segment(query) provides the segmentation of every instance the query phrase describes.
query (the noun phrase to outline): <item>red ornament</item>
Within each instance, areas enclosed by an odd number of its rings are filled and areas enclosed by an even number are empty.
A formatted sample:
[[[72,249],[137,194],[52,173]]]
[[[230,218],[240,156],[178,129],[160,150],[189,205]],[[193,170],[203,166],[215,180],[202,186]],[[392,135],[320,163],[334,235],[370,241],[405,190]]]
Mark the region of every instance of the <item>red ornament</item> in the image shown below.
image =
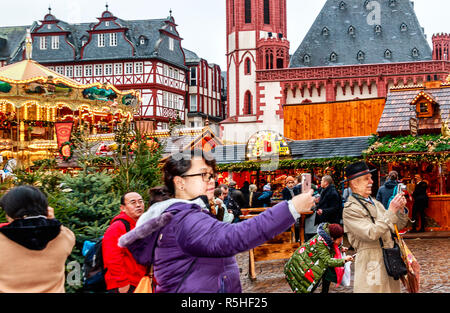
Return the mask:
[[[314,274],[310,268],[305,274],[305,278],[310,282],[313,283],[314,281]]]

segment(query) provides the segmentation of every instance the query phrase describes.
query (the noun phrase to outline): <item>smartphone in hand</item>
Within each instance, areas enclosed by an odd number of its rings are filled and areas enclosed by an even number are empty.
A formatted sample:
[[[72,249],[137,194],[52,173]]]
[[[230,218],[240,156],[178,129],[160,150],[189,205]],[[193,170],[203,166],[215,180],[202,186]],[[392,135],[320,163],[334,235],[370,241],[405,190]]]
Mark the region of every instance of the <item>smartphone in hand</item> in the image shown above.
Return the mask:
[[[311,174],[307,173],[303,173],[305,174],[302,174],[302,193],[308,193],[311,189]]]

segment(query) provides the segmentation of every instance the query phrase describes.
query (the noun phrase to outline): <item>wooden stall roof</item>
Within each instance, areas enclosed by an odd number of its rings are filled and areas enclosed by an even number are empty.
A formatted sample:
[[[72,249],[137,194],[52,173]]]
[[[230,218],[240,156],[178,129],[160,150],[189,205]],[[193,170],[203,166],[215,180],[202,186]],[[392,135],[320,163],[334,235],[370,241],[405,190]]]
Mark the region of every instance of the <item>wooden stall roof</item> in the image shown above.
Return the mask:
[[[388,95],[385,107],[379,123],[377,131],[380,136],[388,134],[408,134],[410,131],[410,119],[417,117],[416,113],[415,100],[417,96],[428,95],[435,103],[436,107],[432,117],[428,117],[420,118],[419,127],[419,132],[428,132],[439,133],[441,129],[441,123],[450,117],[450,85],[446,84],[442,84],[439,88],[430,88],[402,89],[392,89]]]

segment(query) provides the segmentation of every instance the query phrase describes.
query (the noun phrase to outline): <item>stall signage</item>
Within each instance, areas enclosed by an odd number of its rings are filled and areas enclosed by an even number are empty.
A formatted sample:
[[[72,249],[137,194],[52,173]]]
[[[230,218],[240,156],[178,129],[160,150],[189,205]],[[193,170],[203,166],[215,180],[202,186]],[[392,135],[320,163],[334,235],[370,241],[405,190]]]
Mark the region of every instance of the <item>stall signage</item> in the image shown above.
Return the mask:
[[[418,122],[417,118],[412,117],[409,122],[410,130],[411,135],[415,137],[418,135]]]
[[[71,137],[72,128],[73,126],[73,122],[56,122],[55,125],[56,134],[58,146],[59,149],[61,147],[62,143],[69,141]]]
[[[263,158],[271,157],[276,156],[289,156],[291,153],[288,145],[284,137],[280,134],[276,132],[270,131],[260,131],[253,135],[249,140],[247,144],[246,155],[248,159]]]

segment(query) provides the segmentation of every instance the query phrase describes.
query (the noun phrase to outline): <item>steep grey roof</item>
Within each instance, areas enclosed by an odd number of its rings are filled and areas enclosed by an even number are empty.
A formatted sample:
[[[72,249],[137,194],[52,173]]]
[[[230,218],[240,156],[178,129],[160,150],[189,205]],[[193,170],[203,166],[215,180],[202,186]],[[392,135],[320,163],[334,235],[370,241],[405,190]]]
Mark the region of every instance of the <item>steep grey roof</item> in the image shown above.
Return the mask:
[[[237,163],[244,162],[246,159],[245,154],[246,146],[245,144],[242,144],[238,145],[232,145],[216,146],[214,150],[212,152],[217,164]]]
[[[201,58],[194,52],[185,48],[183,48],[183,49],[185,56],[186,64],[191,64],[200,62]]]
[[[32,25],[28,26],[24,26],[4,27],[0,27],[0,60],[9,60],[9,58],[13,58],[17,53],[22,44],[25,40],[27,31],[27,28],[32,28]]]
[[[126,28],[125,36],[118,32],[117,46],[109,46],[109,37],[105,35],[105,48],[97,47],[97,39],[94,35],[83,49],[83,60],[100,60],[158,58],[175,65],[184,68],[185,64],[184,55],[180,41],[181,40],[172,16],[162,19],[134,20],[124,20],[114,17],[109,11],[105,11],[97,22],[72,24],[59,20],[49,13],[44,19],[45,22],[57,22],[50,27],[52,28],[42,27],[35,22],[32,32],[43,34],[60,32],[59,49],[50,49],[50,38],[47,39],[47,50],[39,50],[39,40],[33,40],[33,59],[40,63],[57,62],[67,62],[76,61],[81,59],[82,42],[83,38],[89,40],[89,31],[100,30]],[[5,45],[0,37],[0,59],[10,56],[12,50],[17,50],[21,53],[23,47],[21,46],[25,39],[27,25],[17,27],[0,27],[0,36],[5,37],[7,44]],[[175,37],[173,51],[169,47],[169,36]],[[102,18],[110,18],[114,18],[114,22],[110,21],[108,27]]]
[[[345,65],[419,61],[432,59],[432,52],[414,11],[413,4],[408,0],[386,0],[382,1],[346,0],[327,0],[324,6],[299,47],[293,55],[289,67],[313,67]],[[380,14],[376,14],[378,10],[376,4],[380,5],[379,10]]]
[[[379,123],[377,131],[380,135],[391,133],[398,133],[407,134],[410,132],[409,123],[411,117],[416,117],[415,106],[411,105],[416,96],[422,91],[433,98],[436,102],[439,108],[432,118],[421,118],[419,124],[419,129],[440,130],[441,122],[450,118],[450,87],[444,88],[397,91],[392,91],[388,94],[384,110]]]

